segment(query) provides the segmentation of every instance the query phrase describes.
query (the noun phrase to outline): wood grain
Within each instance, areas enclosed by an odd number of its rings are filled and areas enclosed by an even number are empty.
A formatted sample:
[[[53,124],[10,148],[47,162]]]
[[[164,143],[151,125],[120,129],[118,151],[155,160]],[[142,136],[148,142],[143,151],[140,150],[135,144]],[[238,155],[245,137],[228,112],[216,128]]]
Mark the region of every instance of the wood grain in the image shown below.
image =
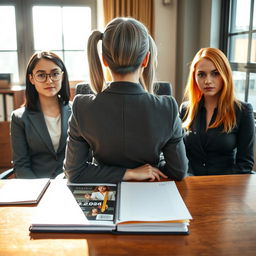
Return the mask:
[[[256,248],[256,202],[255,198],[256,192],[256,175],[227,175],[225,176],[212,176],[188,177],[184,180],[180,182],[176,182],[178,188],[183,198],[193,217],[191,222],[189,235],[123,235],[101,234],[72,234],[44,233],[30,234],[28,229],[36,206],[16,206],[0,207],[0,256],[41,255],[68,256],[91,255],[95,256],[104,255],[180,255],[184,256],[188,255],[203,256],[232,256],[255,256]]]

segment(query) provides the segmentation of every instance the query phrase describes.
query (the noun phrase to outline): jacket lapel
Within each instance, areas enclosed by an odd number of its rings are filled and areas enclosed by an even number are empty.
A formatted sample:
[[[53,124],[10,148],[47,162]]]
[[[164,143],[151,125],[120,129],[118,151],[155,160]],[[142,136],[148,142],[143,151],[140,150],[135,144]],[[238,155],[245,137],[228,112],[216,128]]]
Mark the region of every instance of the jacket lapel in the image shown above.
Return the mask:
[[[28,116],[32,124],[39,135],[43,142],[44,143],[45,143],[49,150],[50,151],[54,153],[54,150],[50,136],[46,125],[44,117],[42,112],[35,112],[29,111]]]
[[[70,106],[68,105],[62,105],[61,108],[61,135],[58,150],[58,152],[62,150],[66,145],[67,136],[68,124],[68,120],[70,116],[71,112]]]

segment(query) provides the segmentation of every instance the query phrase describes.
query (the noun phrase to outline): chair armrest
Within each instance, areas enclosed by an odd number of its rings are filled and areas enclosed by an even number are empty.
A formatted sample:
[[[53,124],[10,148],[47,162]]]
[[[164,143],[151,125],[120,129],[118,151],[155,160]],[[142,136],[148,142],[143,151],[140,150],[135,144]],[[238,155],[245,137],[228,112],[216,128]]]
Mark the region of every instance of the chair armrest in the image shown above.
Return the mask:
[[[0,179],[2,179],[13,178],[11,176],[15,177],[14,169],[12,168],[10,169],[9,169],[0,174]]]

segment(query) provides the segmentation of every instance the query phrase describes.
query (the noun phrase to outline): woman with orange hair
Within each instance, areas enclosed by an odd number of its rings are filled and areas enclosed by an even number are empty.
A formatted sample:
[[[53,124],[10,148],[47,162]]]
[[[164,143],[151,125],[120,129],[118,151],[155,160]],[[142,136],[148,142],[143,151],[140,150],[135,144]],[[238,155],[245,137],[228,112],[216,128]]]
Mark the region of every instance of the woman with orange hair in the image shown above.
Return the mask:
[[[189,160],[189,173],[192,175],[211,175],[251,173],[254,161],[253,151],[254,135],[254,119],[252,106],[248,103],[241,102],[235,97],[234,84],[232,77],[232,72],[228,61],[223,52],[215,48],[202,48],[196,54],[192,62],[188,79],[185,91],[185,101],[181,106],[180,116],[183,122],[183,126],[186,131],[184,138],[187,156]]]

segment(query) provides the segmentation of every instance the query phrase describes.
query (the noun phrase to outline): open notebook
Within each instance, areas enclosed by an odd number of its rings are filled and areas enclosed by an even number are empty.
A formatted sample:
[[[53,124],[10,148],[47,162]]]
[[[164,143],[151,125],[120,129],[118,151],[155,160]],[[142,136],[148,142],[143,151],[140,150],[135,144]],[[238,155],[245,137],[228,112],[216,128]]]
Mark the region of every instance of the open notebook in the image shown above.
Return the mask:
[[[118,185],[114,184],[67,184],[55,181],[49,188],[39,205],[30,227],[30,232],[102,232],[125,233],[170,233],[187,234],[189,222],[192,218],[176,186],[175,182],[171,181],[161,182],[122,182]],[[100,192],[99,187],[105,187],[105,190]]]

